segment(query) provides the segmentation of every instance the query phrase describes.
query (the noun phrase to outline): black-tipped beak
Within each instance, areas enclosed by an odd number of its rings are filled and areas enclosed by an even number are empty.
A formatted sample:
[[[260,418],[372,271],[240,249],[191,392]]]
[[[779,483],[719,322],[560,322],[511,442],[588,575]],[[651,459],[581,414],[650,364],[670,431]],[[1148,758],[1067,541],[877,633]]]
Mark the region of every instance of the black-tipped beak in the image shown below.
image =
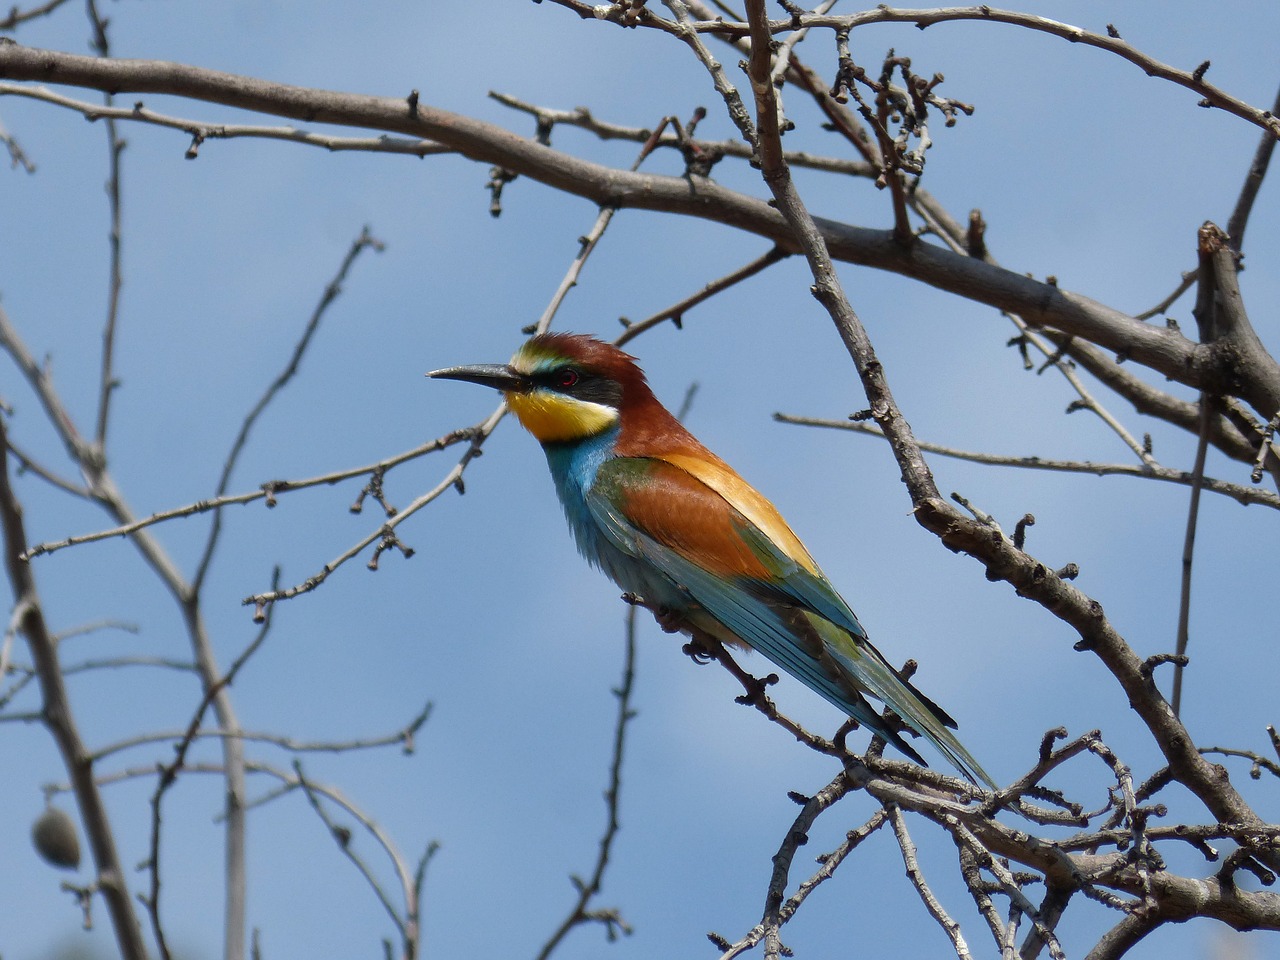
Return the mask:
[[[532,386],[527,377],[517,372],[507,365],[495,364],[477,364],[451,367],[428,372],[426,376],[433,378],[459,380],[479,384],[506,392],[527,392]]]

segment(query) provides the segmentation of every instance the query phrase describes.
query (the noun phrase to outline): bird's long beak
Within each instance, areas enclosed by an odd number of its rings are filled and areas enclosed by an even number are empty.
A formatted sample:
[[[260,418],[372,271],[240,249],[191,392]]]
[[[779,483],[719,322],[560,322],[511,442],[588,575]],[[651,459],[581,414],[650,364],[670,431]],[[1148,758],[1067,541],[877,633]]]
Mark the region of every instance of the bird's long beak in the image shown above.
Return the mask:
[[[506,392],[524,393],[531,389],[532,385],[529,379],[507,365],[497,364],[476,364],[445,368],[429,372],[425,375],[432,378],[459,380],[479,384]]]

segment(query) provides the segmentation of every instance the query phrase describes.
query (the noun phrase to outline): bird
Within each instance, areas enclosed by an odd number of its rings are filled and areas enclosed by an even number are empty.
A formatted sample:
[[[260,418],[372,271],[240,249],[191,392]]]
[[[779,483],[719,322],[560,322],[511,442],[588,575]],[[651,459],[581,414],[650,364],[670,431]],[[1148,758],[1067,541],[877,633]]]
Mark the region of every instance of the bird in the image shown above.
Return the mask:
[[[510,411],[543,448],[561,504],[580,553],[628,593],[642,599],[664,625],[707,636],[731,647],[754,649],[915,762],[927,763],[866,697],[883,702],[911,730],[926,738],[966,779],[995,789],[995,783],[952,732],[957,722],[922,693],[871,644],[866,630],[771,502],[689,432],[657,399],[636,359],[618,347],[582,333],[541,333],[524,342],[508,363],[453,366],[428,372],[427,377],[469,382],[500,390]]]

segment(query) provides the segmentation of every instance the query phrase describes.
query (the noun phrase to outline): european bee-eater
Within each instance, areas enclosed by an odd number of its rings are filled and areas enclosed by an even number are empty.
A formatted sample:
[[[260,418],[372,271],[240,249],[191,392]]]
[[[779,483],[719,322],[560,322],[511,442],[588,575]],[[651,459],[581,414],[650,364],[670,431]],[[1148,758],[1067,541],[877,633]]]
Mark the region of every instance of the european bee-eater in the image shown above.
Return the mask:
[[[868,640],[866,631],[772,504],[701,443],[655,398],[634,358],[614,346],[585,335],[543,334],[526,341],[509,363],[462,366],[433,371],[427,376],[473,382],[500,390],[521,424],[541,442],[565,513],[581,553],[623,589],[640,597],[667,620],[731,645],[752,647],[915,761],[925,762],[865,698],[867,694],[883,702],[974,782],[995,783],[949,730],[956,722],[901,675]]]

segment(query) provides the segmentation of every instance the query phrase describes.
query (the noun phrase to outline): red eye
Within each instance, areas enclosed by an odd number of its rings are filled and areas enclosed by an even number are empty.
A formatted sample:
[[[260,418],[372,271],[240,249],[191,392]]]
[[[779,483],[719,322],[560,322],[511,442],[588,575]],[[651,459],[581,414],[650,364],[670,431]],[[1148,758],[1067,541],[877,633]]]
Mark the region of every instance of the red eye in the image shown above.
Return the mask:
[[[570,388],[577,384],[579,380],[579,375],[574,369],[564,369],[557,374],[556,382],[559,387],[565,389]]]

